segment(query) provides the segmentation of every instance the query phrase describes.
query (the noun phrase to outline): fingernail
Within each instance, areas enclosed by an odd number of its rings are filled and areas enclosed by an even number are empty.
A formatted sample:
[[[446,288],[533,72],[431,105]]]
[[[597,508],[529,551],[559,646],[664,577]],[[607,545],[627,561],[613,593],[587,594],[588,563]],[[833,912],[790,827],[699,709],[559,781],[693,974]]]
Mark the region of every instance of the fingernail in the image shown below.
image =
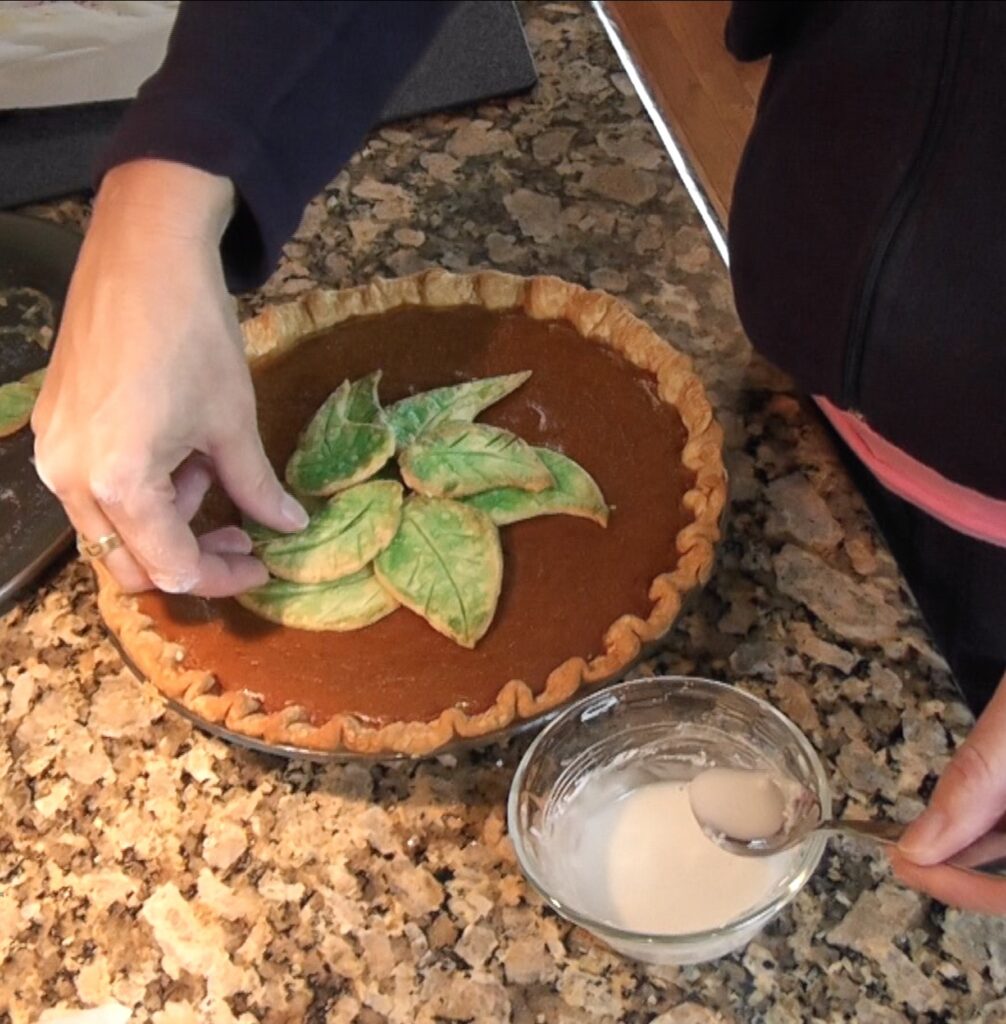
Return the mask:
[[[281,510],[284,517],[292,526],[299,530],[303,529],[308,525],[309,519],[308,513],[296,499],[289,495],[285,495],[281,504]]]
[[[150,579],[158,589],[166,593],[175,594],[182,594],[189,593],[196,585],[198,581],[198,576],[174,576],[150,573]]]
[[[947,827],[947,819],[943,812],[938,810],[928,810],[910,826],[898,844],[898,848],[909,858],[918,863],[925,863],[933,858],[930,853]]]
[[[264,585],[269,582],[269,573],[265,566],[259,563],[248,582],[247,589],[253,589]]]
[[[243,530],[234,536],[233,553],[240,554],[251,554],[253,550],[253,543],[251,537]]]

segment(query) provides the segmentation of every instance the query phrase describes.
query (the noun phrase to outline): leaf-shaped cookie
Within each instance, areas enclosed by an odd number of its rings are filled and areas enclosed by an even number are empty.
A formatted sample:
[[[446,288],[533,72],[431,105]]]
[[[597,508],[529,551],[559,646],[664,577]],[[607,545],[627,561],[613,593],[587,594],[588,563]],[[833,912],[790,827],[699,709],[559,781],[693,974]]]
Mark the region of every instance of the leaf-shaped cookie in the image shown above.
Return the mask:
[[[454,501],[415,496],[405,502],[400,530],[392,542],[377,558],[374,567],[378,579],[399,602],[425,618],[434,628],[464,647],[473,648],[489,628],[494,615],[502,583],[503,562],[498,530],[484,513]]]
[[[0,438],[11,435],[23,427],[29,422],[38,393],[38,389],[21,380],[0,385]]]
[[[330,495],[369,478],[391,458],[395,449],[394,435],[379,404],[376,390],[380,377],[379,371],[355,382],[346,381],[327,399],[302,434],[297,449],[286,466],[286,480],[294,490],[306,495]]]
[[[484,424],[460,423],[449,421],[424,431],[400,456],[399,463],[403,479],[413,490],[428,496],[459,498],[493,489],[512,486],[531,491],[540,491],[553,485],[551,474],[530,445],[509,431]]]
[[[531,375],[530,371],[476,380],[440,388],[410,396],[390,406],[387,412],[388,421],[394,431],[398,450],[403,450],[425,430],[448,420],[471,422],[484,410],[521,386]]]
[[[279,534],[268,530],[268,538],[258,546],[256,553],[273,575],[293,582],[314,583],[337,580],[360,570],[391,542],[399,527],[403,497],[403,487],[396,481],[367,481],[337,494],[312,516],[308,526],[297,534]],[[263,533],[256,531],[260,539]]]
[[[238,602],[262,618],[287,627],[316,631],[348,631],[363,628],[383,618],[399,607],[394,598],[377,580],[370,567],[331,583],[302,584],[281,580],[273,580],[261,587],[245,592],[237,597]]]
[[[378,386],[382,375],[382,371],[377,371],[350,383],[345,409],[346,419],[351,422],[371,424],[378,421],[387,422],[385,413],[381,406],[378,395]]]
[[[565,514],[589,519],[603,526],[607,525],[609,510],[600,488],[590,475],[573,460],[562,454],[545,448],[534,448],[536,453],[552,474],[555,486],[535,493],[511,487],[496,489],[466,498],[466,504],[484,511],[498,527],[542,515]]]

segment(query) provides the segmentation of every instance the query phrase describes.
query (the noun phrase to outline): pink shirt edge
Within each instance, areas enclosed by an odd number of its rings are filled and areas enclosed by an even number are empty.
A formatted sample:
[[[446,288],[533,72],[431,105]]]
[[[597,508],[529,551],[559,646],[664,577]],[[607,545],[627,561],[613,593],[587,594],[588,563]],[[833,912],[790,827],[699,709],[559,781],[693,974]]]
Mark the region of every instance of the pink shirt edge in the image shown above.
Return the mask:
[[[962,534],[999,547],[1006,547],[1006,501],[998,500],[952,481],[917,460],[875,432],[860,418],[835,406],[824,397],[813,396],[820,409],[842,439],[885,488]]]

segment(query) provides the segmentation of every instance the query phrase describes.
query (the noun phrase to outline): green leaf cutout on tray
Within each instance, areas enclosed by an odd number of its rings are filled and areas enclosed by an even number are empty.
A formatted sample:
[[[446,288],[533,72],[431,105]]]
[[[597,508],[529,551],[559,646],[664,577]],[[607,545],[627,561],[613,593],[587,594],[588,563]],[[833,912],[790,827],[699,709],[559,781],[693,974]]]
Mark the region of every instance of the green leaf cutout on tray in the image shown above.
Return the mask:
[[[471,422],[484,410],[516,390],[531,376],[530,371],[493,377],[440,388],[411,396],[391,405],[387,411],[388,421],[394,432],[398,451],[403,450],[426,430],[448,420],[466,422]]]
[[[554,487],[535,493],[513,487],[506,487],[477,494],[466,499],[466,504],[484,511],[498,527],[538,516],[564,514],[586,518],[603,526],[607,525],[609,510],[602,493],[594,479],[573,460],[562,454],[545,448],[534,448],[536,453],[549,470],[554,480]]]
[[[294,490],[307,495],[330,495],[367,479],[381,469],[395,452],[394,435],[379,404],[377,388],[380,377],[379,371],[353,383],[346,381],[328,398],[302,434],[297,449],[286,466],[286,480]]]
[[[42,388],[48,367],[43,367],[25,375],[20,382],[34,389],[37,394]]]
[[[445,422],[423,432],[400,456],[399,465],[406,484],[417,492],[429,496],[458,498],[502,487],[516,487],[531,491],[541,491],[553,485],[552,475],[532,447],[509,431],[483,424]]]
[[[368,567],[356,573],[333,582],[310,584],[295,583],[284,580],[272,580],[263,586],[239,595],[238,602],[257,615],[279,625],[306,630],[351,631],[371,625],[398,608],[397,600],[378,582],[372,568]]]
[[[0,385],[0,438],[10,436],[28,424],[38,395],[41,389],[46,371],[42,368],[27,375],[20,380]]]
[[[257,529],[252,540],[259,540],[256,554],[274,576],[294,582],[316,583],[336,580],[355,573],[371,562],[391,541],[399,528],[403,498],[403,488],[398,482],[387,480],[372,480],[338,493],[312,515],[308,526],[297,534],[285,534]]]
[[[426,619],[432,627],[464,647],[473,648],[489,628],[494,615],[502,583],[503,561],[498,529],[484,513],[455,501],[417,496],[406,500],[400,530],[392,542],[376,559],[375,570],[378,579],[399,602]]]
[[[38,391],[20,381],[0,385],[0,437],[6,437],[18,431],[29,422]]]

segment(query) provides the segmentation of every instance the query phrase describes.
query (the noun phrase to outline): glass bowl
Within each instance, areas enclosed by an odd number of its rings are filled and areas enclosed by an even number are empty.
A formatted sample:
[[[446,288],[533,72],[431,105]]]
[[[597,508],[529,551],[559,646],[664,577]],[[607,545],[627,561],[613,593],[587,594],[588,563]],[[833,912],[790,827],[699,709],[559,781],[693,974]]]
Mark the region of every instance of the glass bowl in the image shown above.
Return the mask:
[[[578,880],[590,875],[576,859],[598,855],[584,844],[562,840],[564,814],[589,792],[598,806],[637,786],[663,781],[685,782],[706,767],[770,768],[808,786],[819,798],[824,817],[831,816],[831,799],[824,771],[815,750],[796,726],[768,703],[728,685],[698,678],[662,677],[628,681],[597,692],[569,706],[535,739],[520,763],[511,787],[508,805],[509,830],[523,873],[559,915],[584,928],[625,956],[662,965],[711,961],[743,947],[791,902],[814,873],[825,847],[825,837],[814,834],[786,855],[785,868],[762,897],[723,926],[686,933],[663,934],[628,931],[597,911],[597,887],[587,889]]]

